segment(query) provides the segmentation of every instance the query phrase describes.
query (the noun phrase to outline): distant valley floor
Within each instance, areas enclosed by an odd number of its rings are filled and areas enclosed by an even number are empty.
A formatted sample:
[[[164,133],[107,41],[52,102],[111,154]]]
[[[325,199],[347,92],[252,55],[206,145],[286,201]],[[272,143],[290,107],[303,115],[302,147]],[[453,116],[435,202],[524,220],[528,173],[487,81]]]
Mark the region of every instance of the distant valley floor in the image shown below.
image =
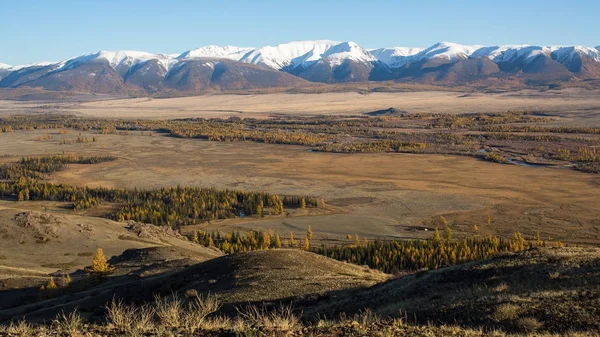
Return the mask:
[[[478,225],[480,234],[498,234],[510,237],[515,230],[532,236],[539,230],[543,237],[550,237],[573,243],[600,243],[600,208],[597,202],[600,198],[598,175],[553,168],[537,168],[491,163],[468,157],[439,155],[378,153],[366,154],[344,154],[308,152],[306,146],[274,145],[243,142],[214,142],[136,133],[128,136],[81,133],[83,137],[97,137],[97,142],[84,144],[59,144],[58,140],[45,142],[37,140],[43,131],[5,133],[0,148],[5,163],[21,157],[65,152],[80,155],[112,154],[120,157],[117,161],[92,165],[71,165],[67,170],[50,175],[51,182],[93,186],[150,188],[164,186],[196,186],[271,192],[283,195],[310,195],[324,198],[328,206],[327,210],[295,210],[288,216],[224,220],[196,226],[196,229],[221,230],[271,229],[284,233],[292,232],[303,233],[308,225],[312,226],[316,240],[343,240],[348,235],[373,238],[400,238],[431,237],[423,223],[443,214],[458,233],[471,234],[474,223]],[[3,202],[8,207],[38,207],[35,202]],[[491,225],[485,225],[488,215],[492,218]]]
[[[31,113],[69,113],[81,116],[104,118],[131,118],[154,119],[248,117],[266,118],[273,114],[298,115],[326,114],[331,115],[354,115],[382,109],[393,108],[410,113],[446,113],[505,112],[509,110],[525,110],[573,115],[572,125],[600,125],[600,91],[595,90],[571,89],[541,91],[529,90],[497,93],[433,91],[382,93],[359,92],[360,86],[349,92],[331,92],[319,94],[260,93],[247,92],[240,94],[217,94],[189,97],[159,99],[155,98],[140,98],[118,99],[104,95],[93,96],[85,95],[80,98],[86,102],[78,102],[74,97],[54,98],[52,102],[36,101],[22,101],[0,100],[0,115]]]

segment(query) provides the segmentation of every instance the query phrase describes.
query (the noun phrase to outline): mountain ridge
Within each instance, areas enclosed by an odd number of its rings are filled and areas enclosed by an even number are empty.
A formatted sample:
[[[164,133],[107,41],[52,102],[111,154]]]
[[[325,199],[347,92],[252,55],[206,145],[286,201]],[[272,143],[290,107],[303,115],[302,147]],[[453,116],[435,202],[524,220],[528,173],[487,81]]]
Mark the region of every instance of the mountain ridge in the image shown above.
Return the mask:
[[[351,41],[314,40],[310,41],[298,41],[260,48],[211,45],[188,50],[179,54],[158,54],[131,50],[100,51],[53,63],[47,62],[21,66],[12,66],[0,63],[0,88],[37,87],[53,90],[81,90],[93,92],[136,91],[154,92],[167,90],[184,91],[195,91],[264,88],[301,85],[307,82],[336,83],[377,81],[394,81],[449,85],[510,78],[520,83],[536,83],[543,84],[581,80],[600,80],[600,47],[571,46],[500,45],[496,46],[466,45],[443,41],[426,48],[400,47],[372,49],[368,50]]]

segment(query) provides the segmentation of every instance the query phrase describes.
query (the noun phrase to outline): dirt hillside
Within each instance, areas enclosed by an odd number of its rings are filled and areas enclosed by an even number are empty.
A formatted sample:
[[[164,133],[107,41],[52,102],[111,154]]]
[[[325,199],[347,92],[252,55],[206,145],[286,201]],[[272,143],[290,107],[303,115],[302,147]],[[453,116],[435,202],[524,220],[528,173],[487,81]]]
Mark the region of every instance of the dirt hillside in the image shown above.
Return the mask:
[[[201,255],[197,260],[204,260],[222,255],[220,252],[196,245],[188,241],[172,230],[144,224],[115,222],[108,219],[42,212],[0,207],[0,236],[2,240],[2,247],[0,251],[0,289],[15,288],[32,285],[47,281],[49,275],[71,273],[90,264],[91,259],[97,248],[102,248],[107,257],[119,255],[128,249],[137,249],[151,247],[175,247],[195,252]]]

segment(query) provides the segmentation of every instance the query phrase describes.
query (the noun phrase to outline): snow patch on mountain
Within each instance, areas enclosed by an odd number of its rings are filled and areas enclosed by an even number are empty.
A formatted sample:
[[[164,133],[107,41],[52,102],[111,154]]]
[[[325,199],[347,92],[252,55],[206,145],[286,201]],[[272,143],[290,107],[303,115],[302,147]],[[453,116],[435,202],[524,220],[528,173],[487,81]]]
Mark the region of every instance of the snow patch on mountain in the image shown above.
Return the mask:
[[[176,57],[177,59],[181,60],[197,58],[210,58],[225,59],[229,59],[237,61],[241,59],[248,53],[254,50],[254,48],[243,47],[229,46],[220,46],[210,45],[187,51]]]
[[[591,47],[579,46],[542,46],[520,45],[507,45],[503,46],[483,47],[471,54],[471,58],[484,57],[488,57],[496,63],[506,63],[521,60],[526,63],[530,62],[540,55],[544,55],[555,59],[559,62],[568,62],[578,55],[581,56],[586,56],[596,61],[600,62],[600,52]]]
[[[448,42],[439,42],[425,49],[415,48],[404,48],[402,47],[377,49],[372,51],[382,63],[384,63],[390,67],[395,68],[401,67],[409,63],[429,60],[434,59],[440,59],[449,61],[453,61],[457,59],[466,59],[477,50],[482,48],[482,46],[476,45],[464,45]]]
[[[0,69],[8,69],[12,67],[13,66],[7,65],[9,64],[0,63]]]
[[[585,56],[592,59],[597,62],[600,62],[600,51],[594,48],[582,46],[568,46],[566,47],[550,47],[552,54],[557,61],[562,63],[563,62],[571,61],[576,55]]]
[[[462,58],[463,59],[467,58],[475,51],[483,47],[478,45],[464,45],[448,42],[439,42],[430,47],[425,49],[414,56],[417,61],[427,59],[431,59],[438,58],[447,60],[451,61]]]
[[[303,64],[316,62],[320,60],[327,50],[340,43],[335,41],[325,40],[318,40],[316,41],[299,41],[282,44],[275,46],[268,46],[256,49],[244,56],[240,61],[250,63],[261,65],[276,69],[281,69],[285,67],[295,67]]]
[[[171,55],[159,54],[155,54],[139,51],[100,51],[98,52],[77,57],[58,63],[55,71],[60,71],[70,69],[80,64],[89,63],[102,60],[107,61],[112,68],[116,70],[119,66],[129,67],[150,61],[155,60],[166,69],[170,69],[170,67],[178,61]]]
[[[11,66],[8,70],[12,71],[16,71],[21,69],[33,67],[42,67],[49,66],[57,63],[55,62],[39,62],[35,63],[27,64],[23,65]]]
[[[391,48],[381,48],[368,51],[381,62],[392,68],[398,68],[403,66],[409,62],[411,57],[415,55],[424,50],[424,48],[402,47],[395,47]]]
[[[532,60],[536,57],[543,54],[549,54],[551,50],[547,47],[524,45],[505,45],[503,46],[498,46],[482,47],[471,54],[471,57],[477,58],[478,57],[486,57],[497,63],[510,62],[516,61],[517,59],[521,59],[527,62]]]

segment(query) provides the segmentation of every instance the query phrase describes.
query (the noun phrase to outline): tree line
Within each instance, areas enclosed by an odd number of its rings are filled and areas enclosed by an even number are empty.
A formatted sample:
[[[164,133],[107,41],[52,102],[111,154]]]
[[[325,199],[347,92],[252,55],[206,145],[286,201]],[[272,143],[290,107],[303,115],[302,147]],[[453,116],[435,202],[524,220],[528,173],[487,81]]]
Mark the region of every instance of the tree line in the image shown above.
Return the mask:
[[[168,187],[145,190],[97,187],[93,188],[76,186],[67,184],[53,184],[43,181],[44,175],[64,169],[68,163],[93,164],[117,159],[109,156],[98,157],[48,156],[33,158],[24,158],[17,163],[0,166],[0,197],[13,197],[20,201],[35,200],[46,200],[71,202],[74,210],[88,209],[102,202],[115,203],[116,210],[108,213],[107,217],[120,221],[129,220],[174,227],[219,219],[223,219],[247,215],[252,216],[279,215],[284,213],[284,207],[313,207],[324,206],[324,201],[308,196],[281,196],[264,192],[253,192],[195,187]]]
[[[294,248],[308,250],[333,259],[360,265],[367,265],[372,268],[393,274],[405,271],[416,271],[424,269],[436,269],[471,261],[476,261],[488,259],[500,253],[516,252],[536,247],[544,247],[549,246],[560,247],[564,245],[559,241],[548,242],[541,239],[539,233],[533,238],[525,239],[521,233],[515,232],[512,238],[504,238],[490,235],[483,237],[474,236],[457,239],[453,239],[450,227],[445,226],[442,233],[436,228],[431,238],[426,240],[370,240],[348,235],[349,243],[342,245],[313,247],[311,243],[312,231],[309,226],[305,235],[296,237],[292,231],[287,237],[282,237],[278,232],[260,231],[251,231],[246,234],[238,232],[222,233],[217,231],[209,232],[203,230],[190,233],[187,237],[194,242],[209,247],[215,247],[228,254],[257,250],[262,250],[280,248]]]
[[[218,231],[209,232],[204,230],[194,231],[187,236],[191,241],[207,247],[215,247],[228,254],[258,250],[263,250],[281,248],[298,248],[306,250],[310,250],[311,246],[312,231],[309,225],[304,236],[295,236],[293,232],[290,232],[288,237],[282,237],[278,232],[262,231],[253,231],[243,234],[237,231],[226,233],[222,233]]]
[[[442,239],[437,233],[429,240],[386,241],[376,240],[360,245],[355,244],[346,246],[320,247],[314,252],[338,260],[371,267],[385,272],[394,274],[403,271],[417,271],[423,269],[436,269],[470,261],[476,261],[488,259],[499,253],[516,252],[538,246],[542,247],[548,244],[538,238],[534,240],[525,240],[521,233],[515,232],[513,238],[509,239],[490,235],[483,237],[466,237],[453,241],[448,234]],[[553,245],[562,246],[557,240]],[[446,233],[450,233],[450,228],[446,227]]]

